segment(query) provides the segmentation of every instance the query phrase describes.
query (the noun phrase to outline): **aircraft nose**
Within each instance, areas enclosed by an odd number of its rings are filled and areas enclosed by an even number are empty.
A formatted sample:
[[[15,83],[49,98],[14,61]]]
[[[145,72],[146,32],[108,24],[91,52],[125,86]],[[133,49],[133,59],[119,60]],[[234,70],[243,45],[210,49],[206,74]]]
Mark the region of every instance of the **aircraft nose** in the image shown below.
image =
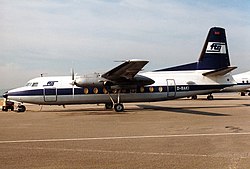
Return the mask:
[[[3,97],[7,99],[8,95],[8,92],[5,92],[3,95]]]

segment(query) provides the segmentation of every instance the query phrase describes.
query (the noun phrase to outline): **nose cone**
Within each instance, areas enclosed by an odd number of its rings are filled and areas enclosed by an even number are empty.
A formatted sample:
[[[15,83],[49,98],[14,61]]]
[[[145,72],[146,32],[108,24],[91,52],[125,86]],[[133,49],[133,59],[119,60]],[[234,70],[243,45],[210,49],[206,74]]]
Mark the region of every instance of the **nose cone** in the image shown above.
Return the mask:
[[[7,99],[8,97],[8,92],[5,92],[3,95],[3,97]]]
[[[22,87],[18,88],[12,89],[8,91],[5,93],[8,97],[9,98],[14,97],[12,96],[16,97],[14,96],[20,96],[21,95],[24,90],[25,92],[25,87]]]

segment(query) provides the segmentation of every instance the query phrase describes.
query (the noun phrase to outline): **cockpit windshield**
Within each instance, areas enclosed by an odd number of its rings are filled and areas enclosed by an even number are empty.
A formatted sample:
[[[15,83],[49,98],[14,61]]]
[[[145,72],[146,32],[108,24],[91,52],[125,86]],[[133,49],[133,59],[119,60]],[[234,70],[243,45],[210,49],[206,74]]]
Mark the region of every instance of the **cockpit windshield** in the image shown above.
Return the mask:
[[[24,86],[28,86],[27,87],[32,85],[33,84],[29,82]]]
[[[29,87],[37,87],[38,86],[38,82],[29,82],[24,86]]]
[[[32,85],[32,87],[37,87],[38,86],[38,82],[34,82]]]

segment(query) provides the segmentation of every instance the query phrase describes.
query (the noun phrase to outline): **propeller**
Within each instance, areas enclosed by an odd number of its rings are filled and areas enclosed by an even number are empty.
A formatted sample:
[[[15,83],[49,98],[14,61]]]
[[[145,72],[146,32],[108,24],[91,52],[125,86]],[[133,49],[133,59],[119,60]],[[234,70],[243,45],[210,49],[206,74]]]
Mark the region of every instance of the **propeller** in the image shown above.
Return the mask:
[[[74,70],[75,69],[71,68],[71,75],[72,79],[71,77],[72,83],[71,81],[72,89],[72,93],[74,99],[74,93],[75,79],[75,75]]]

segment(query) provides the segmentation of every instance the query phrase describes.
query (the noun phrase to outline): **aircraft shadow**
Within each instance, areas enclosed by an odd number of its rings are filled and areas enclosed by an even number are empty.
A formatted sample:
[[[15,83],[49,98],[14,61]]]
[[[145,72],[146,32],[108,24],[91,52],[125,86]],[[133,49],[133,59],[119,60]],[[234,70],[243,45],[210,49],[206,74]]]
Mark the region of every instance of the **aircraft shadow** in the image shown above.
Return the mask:
[[[204,97],[200,97],[198,96],[197,100],[201,100],[210,101],[212,102],[214,100],[250,100],[250,97],[246,96],[239,97],[235,98],[237,97],[218,97],[214,96],[213,100],[206,100],[208,99]],[[181,100],[193,100],[190,98],[181,98]],[[195,101],[194,99],[193,101]]]
[[[245,106],[250,106],[250,104],[241,104]]]
[[[72,109],[68,108],[62,109],[42,110],[39,112],[54,112],[63,113],[62,116],[71,116],[90,115],[118,115],[116,114],[123,115],[130,114],[135,111],[140,110],[144,110],[165,111],[178,113],[193,114],[197,115],[214,116],[232,116],[228,114],[219,113],[215,113],[195,110],[196,109],[203,109],[224,108],[228,108],[246,106],[250,106],[250,104],[246,104],[227,106],[194,106],[180,107],[182,108],[176,107],[166,107],[162,106],[148,105],[140,104],[139,103],[138,108],[125,108],[125,112],[116,112],[112,110],[107,110],[103,108],[95,108],[97,107],[90,108],[86,108]]]
[[[117,112],[112,110],[111,108],[111,110],[107,110],[103,108],[96,108],[92,107],[94,108],[85,108],[73,109],[69,109],[65,108],[65,109],[45,110],[47,109],[39,111],[40,112],[50,112],[61,113],[63,113],[58,115],[62,116],[73,116],[90,115],[108,115],[123,114],[127,114],[129,113],[125,111],[121,113],[122,112]]]
[[[189,110],[192,108],[192,109],[195,108],[204,108],[206,107],[191,107],[177,108],[164,107],[160,106],[148,105],[136,105],[139,106],[139,107],[144,109],[155,110],[166,111],[178,113],[191,114],[199,115],[212,116],[231,116],[231,115],[220,113],[216,113],[200,111],[194,110]],[[212,107],[208,107],[206,108],[211,108]],[[218,108],[217,106],[216,108]]]

